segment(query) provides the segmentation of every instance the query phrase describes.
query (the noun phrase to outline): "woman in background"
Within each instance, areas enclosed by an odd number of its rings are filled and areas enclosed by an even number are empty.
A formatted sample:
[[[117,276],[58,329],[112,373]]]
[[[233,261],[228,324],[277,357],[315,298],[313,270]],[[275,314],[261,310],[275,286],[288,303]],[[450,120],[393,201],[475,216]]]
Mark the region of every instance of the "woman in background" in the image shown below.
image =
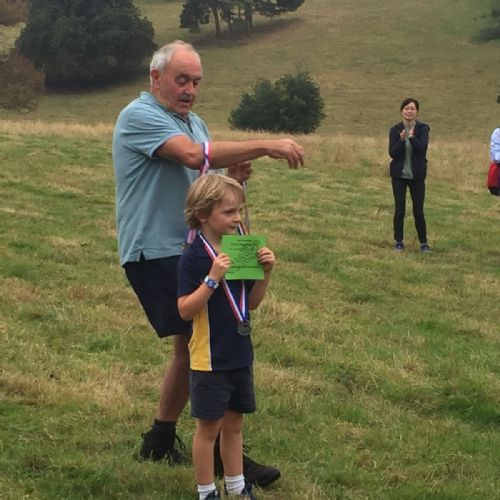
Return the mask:
[[[419,102],[413,98],[407,98],[401,103],[400,110],[403,120],[392,127],[389,132],[389,154],[392,159],[390,163],[390,172],[395,205],[393,224],[394,229],[395,251],[404,252],[404,243],[403,236],[406,201],[406,192],[408,187],[412,199],[414,220],[420,244],[421,252],[430,253],[430,248],[427,241],[426,223],[424,215],[425,181],[427,170],[427,160],[426,155],[429,138],[429,126],[416,120],[419,110]]]

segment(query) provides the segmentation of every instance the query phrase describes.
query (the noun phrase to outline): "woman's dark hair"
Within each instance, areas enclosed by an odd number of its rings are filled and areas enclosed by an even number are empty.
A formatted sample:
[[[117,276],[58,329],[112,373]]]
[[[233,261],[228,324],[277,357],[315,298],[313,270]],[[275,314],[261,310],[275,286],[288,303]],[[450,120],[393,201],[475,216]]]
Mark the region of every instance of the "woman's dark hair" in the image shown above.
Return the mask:
[[[410,97],[403,100],[400,107],[400,111],[402,111],[408,104],[413,103],[414,103],[417,110],[418,112],[419,110],[419,102],[415,99]]]

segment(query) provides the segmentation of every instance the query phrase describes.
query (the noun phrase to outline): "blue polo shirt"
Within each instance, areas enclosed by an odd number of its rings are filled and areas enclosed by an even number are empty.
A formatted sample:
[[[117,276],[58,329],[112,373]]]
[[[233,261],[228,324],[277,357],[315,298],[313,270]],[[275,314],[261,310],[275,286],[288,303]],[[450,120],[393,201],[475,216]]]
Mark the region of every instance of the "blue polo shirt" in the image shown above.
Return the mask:
[[[152,259],[180,255],[187,230],[183,212],[187,190],[198,175],[198,171],[188,168],[177,162],[156,157],[154,152],[168,140],[179,135],[187,135],[194,143],[201,143],[210,139],[206,124],[195,114],[190,112],[186,119],[175,113],[170,112],[148,92],[141,92],[140,96],[123,109],[118,117],[114,132],[112,149],[116,183],[116,213],[119,253],[121,265],[131,261],[138,261],[142,253],[147,260]]]
[[[234,314],[221,284],[213,293],[206,306],[200,313],[193,318],[193,331],[189,344],[191,370],[206,371],[231,370],[251,365],[253,361],[253,349],[250,336],[242,336],[238,334],[237,329],[238,322]],[[206,252],[199,235],[185,251],[178,264],[178,297],[189,295],[198,288],[208,274],[213,262]],[[246,286],[246,294],[250,291],[254,281],[229,280],[227,282],[238,303],[242,286]]]

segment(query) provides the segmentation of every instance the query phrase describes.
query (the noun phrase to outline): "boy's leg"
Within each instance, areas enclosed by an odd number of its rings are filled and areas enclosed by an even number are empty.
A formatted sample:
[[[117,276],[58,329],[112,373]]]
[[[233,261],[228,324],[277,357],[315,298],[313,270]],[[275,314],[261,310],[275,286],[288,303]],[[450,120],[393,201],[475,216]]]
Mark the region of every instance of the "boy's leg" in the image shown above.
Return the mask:
[[[231,410],[227,410],[222,420],[221,426],[220,441],[221,456],[224,468],[224,472],[226,476],[235,476],[243,473],[242,431],[243,417],[242,413]]]
[[[253,382],[253,369],[251,366],[246,368],[235,371],[237,379],[233,381],[239,389],[237,394],[234,394],[229,404],[228,408],[240,413],[250,413],[255,411],[255,400]],[[261,487],[266,487],[278,479],[281,475],[280,471],[274,467],[260,464],[243,454],[243,472],[246,480],[254,485]],[[214,458],[216,475],[220,478],[227,474],[223,466],[220,450],[220,439],[216,440]]]
[[[220,430],[222,419],[216,420],[206,420],[196,418],[196,430],[193,439],[192,449],[193,457],[193,462],[195,473],[195,477],[198,485],[206,485],[214,482],[214,475],[213,452],[215,440]]]
[[[229,495],[236,495],[240,498],[246,498],[252,500],[256,498],[253,492],[252,485],[246,479],[243,473],[242,425],[243,423],[243,414],[233,410],[227,410],[222,421],[220,437],[222,458],[224,465],[224,479],[226,491]]]

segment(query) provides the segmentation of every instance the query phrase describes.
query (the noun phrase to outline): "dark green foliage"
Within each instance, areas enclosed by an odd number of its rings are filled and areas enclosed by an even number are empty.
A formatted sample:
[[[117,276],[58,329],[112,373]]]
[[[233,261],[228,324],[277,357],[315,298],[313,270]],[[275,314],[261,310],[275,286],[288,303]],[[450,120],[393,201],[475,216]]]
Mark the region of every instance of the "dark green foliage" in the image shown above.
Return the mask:
[[[491,18],[490,25],[480,31],[475,37],[478,41],[482,42],[486,42],[500,38],[500,1],[496,0],[493,4],[490,13]]]
[[[35,65],[45,73],[47,85],[53,85],[98,82],[115,79],[138,68],[143,61],[156,47],[153,41],[154,31],[151,23],[140,15],[132,0],[31,0],[29,17],[18,41],[18,45],[22,53],[32,60]]]
[[[198,30],[199,24],[206,24],[210,21],[208,6],[208,2],[201,0],[189,0],[183,4],[183,9],[180,16],[180,28],[189,28],[194,31]]]
[[[253,95],[245,93],[238,107],[232,111],[229,120],[231,127],[246,130],[263,130],[272,132],[309,133],[316,131],[325,115],[323,111],[324,103],[318,87],[307,72],[300,72],[295,75],[287,75],[276,81],[274,85],[268,80],[261,80],[255,85]]]
[[[183,5],[183,9],[180,15],[180,27],[189,29],[195,31],[199,29],[200,24],[207,24],[212,18],[215,25],[216,35],[219,38],[221,34],[221,20],[227,24],[229,34],[234,34],[240,32],[244,32],[248,35],[252,34],[253,26],[253,14],[256,13],[268,17],[272,17],[289,12],[295,11],[303,4],[305,0],[187,0]]]
[[[298,9],[304,2],[304,0],[256,0],[253,2],[255,5],[255,10],[260,14],[267,16],[273,16],[288,12],[292,12]]]

